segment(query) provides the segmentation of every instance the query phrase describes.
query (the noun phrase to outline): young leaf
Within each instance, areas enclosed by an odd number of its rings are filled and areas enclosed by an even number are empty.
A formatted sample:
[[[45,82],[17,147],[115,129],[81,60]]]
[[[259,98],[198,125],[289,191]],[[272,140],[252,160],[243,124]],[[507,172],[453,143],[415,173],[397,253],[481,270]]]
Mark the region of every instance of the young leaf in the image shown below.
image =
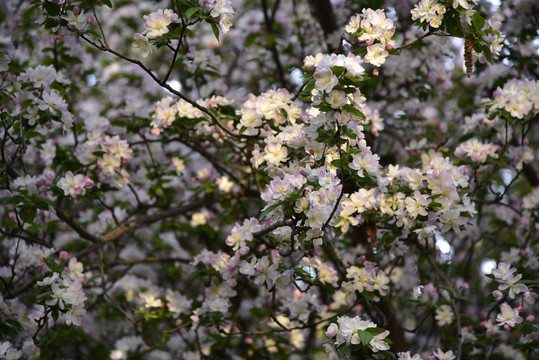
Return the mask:
[[[361,342],[364,346],[368,345],[373,338],[374,336],[370,333],[371,332],[358,330],[358,334]]]
[[[485,19],[477,12],[476,11],[472,18],[472,22],[476,30],[479,31],[482,29],[485,24]]]
[[[268,214],[280,205],[281,205],[280,203],[278,204],[274,204],[265,209],[260,215],[259,218],[259,220],[261,220]]]
[[[209,23],[211,24],[212,30],[217,40],[220,41],[219,36],[219,29],[217,24],[213,22]]]
[[[185,14],[188,20],[189,19],[195,14],[195,13],[201,9],[200,7],[193,7],[189,9],[188,9]]]

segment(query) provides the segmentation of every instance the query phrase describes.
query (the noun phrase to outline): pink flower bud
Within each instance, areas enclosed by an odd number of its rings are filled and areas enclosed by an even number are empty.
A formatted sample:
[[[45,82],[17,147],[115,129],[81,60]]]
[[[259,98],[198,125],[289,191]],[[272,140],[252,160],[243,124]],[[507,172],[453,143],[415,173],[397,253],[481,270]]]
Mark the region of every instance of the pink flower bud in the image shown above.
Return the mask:
[[[273,262],[276,263],[280,263],[280,254],[278,250],[276,249],[272,249],[271,252],[271,257]]]
[[[246,337],[244,340],[245,343],[247,344],[251,344],[253,343],[253,339],[250,337]]]
[[[244,256],[248,254],[250,250],[249,247],[245,246],[241,247],[238,251],[238,253],[240,256]]]
[[[525,309],[521,306],[520,306],[516,309],[520,312],[523,312],[524,310]]]
[[[531,314],[527,316],[526,319],[528,322],[533,322],[535,320],[535,316]]]
[[[325,333],[327,337],[332,338],[337,335],[338,331],[338,327],[335,323],[331,323],[333,324],[330,324]]]
[[[459,287],[463,290],[468,290],[469,288],[469,284],[466,282],[465,282]]]
[[[524,138],[523,143],[522,141],[523,146],[528,146],[529,144],[529,140],[526,138]]]
[[[505,330],[509,331],[511,328],[511,326],[509,324],[505,324],[504,327]]]
[[[496,300],[497,301],[498,301],[502,298],[503,294],[500,290],[494,290],[492,293],[492,294]]]
[[[61,251],[59,257],[60,255],[60,259],[65,260],[69,259],[68,258],[68,253],[65,251]]]
[[[370,39],[366,41],[367,46],[368,45],[372,45],[373,44],[373,40],[371,39]]]
[[[88,14],[86,20],[89,24],[93,24],[95,23],[95,19],[93,15],[92,14]]]
[[[55,176],[55,172],[52,170],[46,170],[44,174],[45,178],[47,178],[49,180],[54,180],[56,175]]]
[[[79,6],[75,6],[73,9],[73,13],[76,15],[78,15],[80,13],[80,9]]]
[[[380,75],[379,74],[379,71],[376,69],[373,70],[373,75],[376,76]]]
[[[393,49],[393,47],[390,43],[389,45],[388,43],[387,48],[389,50]]]

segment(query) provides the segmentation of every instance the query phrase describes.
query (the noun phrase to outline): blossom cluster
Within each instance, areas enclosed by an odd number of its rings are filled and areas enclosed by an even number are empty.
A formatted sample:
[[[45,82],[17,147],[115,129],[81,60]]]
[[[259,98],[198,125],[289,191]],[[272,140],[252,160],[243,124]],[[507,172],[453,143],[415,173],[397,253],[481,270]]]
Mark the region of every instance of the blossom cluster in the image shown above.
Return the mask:
[[[60,252],[59,261],[51,257],[56,250],[52,248],[46,249],[36,245],[27,245],[24,241],[13,245],[9,250],[12,255],[11,263],[7,266],[0,267],[0,277],[22,284],[31,284],[27,277],[31,275],[44,274],[36,283],[41,289],[45,290],[40,297],[42,301],[36,303],[30,308],[16,298],[4,297],[0,295],[0,312],[3,324],[9,324],[8,328],[16,324],[21,330],[21,335],[17,340],[22,347],[18,350],[15,343],[4,342],[0,344],[0,357],[8,359],[17,359],[23,357],[30,359],[39,358],[40,350],[32,340],[32,335],[37,334],[44,325],[52,326],[53,322],[48,321],[47,316],[53,307],[58,314],[56,318],[68,325],[80,326],[82,320],[86,313],[84,306],[86,297],[81,284],[85,281],[83,264],[74,257],[70,258],[61,271],[60,265],[69,258],[67,252]],[[17,273],[25,276],[17,276]]]
[[[522,279],[522,274],[515,274],[517,269],[513,267],[512,268],[510,263],[500,262],[497,267],[498,268],[492,270],[492,274],[496,282],[499,283],[498,289],[492,292],[496,299],[501,301],[504,293],[513,301],[517,296],[522,298],[522,306],[517,308],[512,308],[507,302],[503,302],[500,306],[501,313],[498,314],[496,318],[498,326],[502,326],[507,330],[523,322],[523,318],[518,314],[535,303],[536,294],[529,289],[524,283],[518,282]],[[528,319],[533,321],[533,318]]]
[[[285,89],[279,89],[277,90],[269,90],[258,96],[250,94],[248,100],[243,103],[237,114],[241,116],[239,124],[237,125],[238,129],[248,135],[256,135],[257,129],[269,122],[275,127],[288,123],[295,124],[297,119],[301,118],[302,114],[302,110],[298,104],[292,100],[292,95]]]
[[[390,280],[383,270],[376,267],[376,264],[369,262],[365,262],[362,267],[352,266],[348,267],[346,276],[349,280],[343,283],[343,288],[348,298],[352,301],[356,300],[356,290],[358,293],[369,292],[377,292],[382,296],[386,296],[389,289],[389,284]]]
[[[339,346],[343,344],[350,345],[350,344],[355,345],[361,344],[360,332],[366,331],[369,332],[369,329],[378,330],[383,330],[380,332],[376,330],[376,335],[372,336],[368,344],[362,344],[365,346],[369,346],[373,352],[383,351],[389,349],[389,344],[385,341],[384,341],[389,334],[389,331],[378,328],[374,322],[362,319],[358,316],[351,318],[347,316],[343,316],[337,318],[337,323],[330,324],[326,331],[326,335],[330,338],[335,338],[334,345]]]
[[[155,12],[142,16],[145,21],[144,27],[145,29],[144,35],[149,39],[152,39],[163,35],[169,32],[169,28],[168,28],[170,24],[178,22],[179,18],[177,13],[170,9],[166,9],[164,10],[160,9]]]
[[[176,100],[169,96],[167,96],[155,103],[155,110],[152,116],[151,126],[152,126],[152,135],[159,135],[163,129],[170,127],[175,120],[179,118],[196,119],[208,117],[202,110],[201,110],[190,103],[182,99],[178,99]],[[211,98],[203,99],[199,99],[197,102],[198,105],[205,108],[222,106],[231,104],[232,100],[219,96],[212,96]]]
[[[460,144],[455,150],[455,156],[462,156],[464,155],[472,159],[472,161],[477,162],[484,163],[490,155],[491,158],[497,159],[498,157],[497,151],[499,151],[499,146],[490,143],[484,144],[477,139],[474,138]]]
[[[226,34],[230,29],[232,25],[231,19],[234,13],[234,9],[232,7],[231,0],[199,0],[199,5],[205,9],[210,10],[210,15],[218,20],[219,20],[219,26],[222,32]]]
[[[412,20],[418,20],[421,22],[427,22],[433,28],[439,28],[442,23],[443,17],[446,11],[445,6],[436,0],[421,0],[418,4],[417,3],[411,11]]]
[[[394,51],[396,27],[404,40],[416,32],[402,4],[386,3],[392,14],[367,8],[350,20],[336,54],[323,54],[325,44],[308,40],[323,34],[329,49],[339,44],[310,15],[308,2],[274,2],[271,12],[248,3],[228,41],[217,43],[213,37],[230,30],[231,0],[175,1],[174,8],[155,11],[150,2],[127,0],[113,2],[113,8],[82,2],[37,1],[0,7],[0,17],[13,10],[0,25],[7,35],[0,40],[0,91],[8,100],[0,100],[0,184],[0,258],[6,260],[0,267],[0,358],[69,357],[73,348],[83,357],[106,353],[112,359],[235,358],[320,358],[326,352],[329,359],[360,357],[437,360],[484,353],[517,359],[536,355],[535,295],[539,190],[535,173],[537,81],[505,79],[516,73],[533,74],[535,64],[514,61],[534,48],[529,35],[511,30],[505,39],[495,18],[483,22],[468,0],[421,1],[411,13],[421,28],[434,30]],[[432,35],[450,36],[462,19],[468,20],[467,34],[474,34],[474,48],[509,58],[511,64],[477,68],[477,78],[463,81],[456,43]],[[142,62],[132,58],[118,29],[132,28],[144,13],[144,32],[135,35],[133,46],[144,58],[158,48],[173,53]],[[504,5],[505,17],[528,3],[509,0]],[[501,260],[488,278],[479,275],[499,256]],[[334,8],[339,23],[350,17],[345,8]],[[501,53],[501,42],[511,45],[518,39],[522,44]],[[481,111],[478,102],[498,87]],[[364,64],[385,65],[382,75]],[[422,354],[395,353],[409,346]],[[496,304],[484,306],[491,290]],[[458,141],[453,131],[460,128],[466,134]],[[295,62],[304,57],[303,75]],[[490,15],[491,8],[482,6],[481,13]]]
[[[386,49],[392,49],[396,42],[392,38],[395,32],[395,27],[392,20],[386,17],[384,10],[374,10],[370,9],[363,9],[362,14],[358,14],[350,19],[349,23],[345,28],[346,32],[356,37],[360,41],[365,41],[367,45],[367,53],[363,60],[378,67],[384,64],[389,53]]]
[[[74,175],[71,171],[68,171],[65,176],[58,181],[57,186],[64,191],[64,196],[70,196],[74,197],[84,195],[87,188],[94,186],[93,182],[88,176],[81,174]]]
[[[501,87],[498,87],[494,93],[494,97],[492,101],[485,102],[492,112],[498,109],[505,110],[513,117],[521,120],[531,112],[532,115],[536,115],[539,111],[539,81],[534,81],[526,79],[520,80],[514,79],[509,81]]]
[[[135,33],[132,45],[133,49],[141,52],[143,57],[146,57],[155,51],[155,47],[149,40],[155,39],[170,32],[169,25],[179,22],[179,16],[172,9],[158,9],[158,10],[147,15],[143,15],[143,19],[145,20],[144,26],[145,30],[143,33]]]

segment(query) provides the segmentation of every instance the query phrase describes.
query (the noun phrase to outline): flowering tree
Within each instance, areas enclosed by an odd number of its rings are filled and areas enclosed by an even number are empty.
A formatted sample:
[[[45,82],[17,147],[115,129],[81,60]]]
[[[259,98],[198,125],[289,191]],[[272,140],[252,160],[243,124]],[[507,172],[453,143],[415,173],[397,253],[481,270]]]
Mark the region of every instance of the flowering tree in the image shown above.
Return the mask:
[[[0,5],[0,121],[0,292],[0,359],[71,358],[160,359],[538,359],[535,297],[539,281],[539,182],[537,174],[539,91],[537,3],[532,0],[510,0],[496,3],[462,0],[380,1],[308,0],[205,0],[135,1],[9,0]]]

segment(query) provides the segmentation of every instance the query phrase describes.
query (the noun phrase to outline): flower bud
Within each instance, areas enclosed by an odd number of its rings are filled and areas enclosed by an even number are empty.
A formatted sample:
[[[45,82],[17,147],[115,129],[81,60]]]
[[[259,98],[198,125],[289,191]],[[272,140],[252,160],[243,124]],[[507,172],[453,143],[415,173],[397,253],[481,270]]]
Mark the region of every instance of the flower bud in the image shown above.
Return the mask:
[[[327,329],[325,333],[327,337],[332,338],[338,333],[338,326],[334,323],[332,323]]]

